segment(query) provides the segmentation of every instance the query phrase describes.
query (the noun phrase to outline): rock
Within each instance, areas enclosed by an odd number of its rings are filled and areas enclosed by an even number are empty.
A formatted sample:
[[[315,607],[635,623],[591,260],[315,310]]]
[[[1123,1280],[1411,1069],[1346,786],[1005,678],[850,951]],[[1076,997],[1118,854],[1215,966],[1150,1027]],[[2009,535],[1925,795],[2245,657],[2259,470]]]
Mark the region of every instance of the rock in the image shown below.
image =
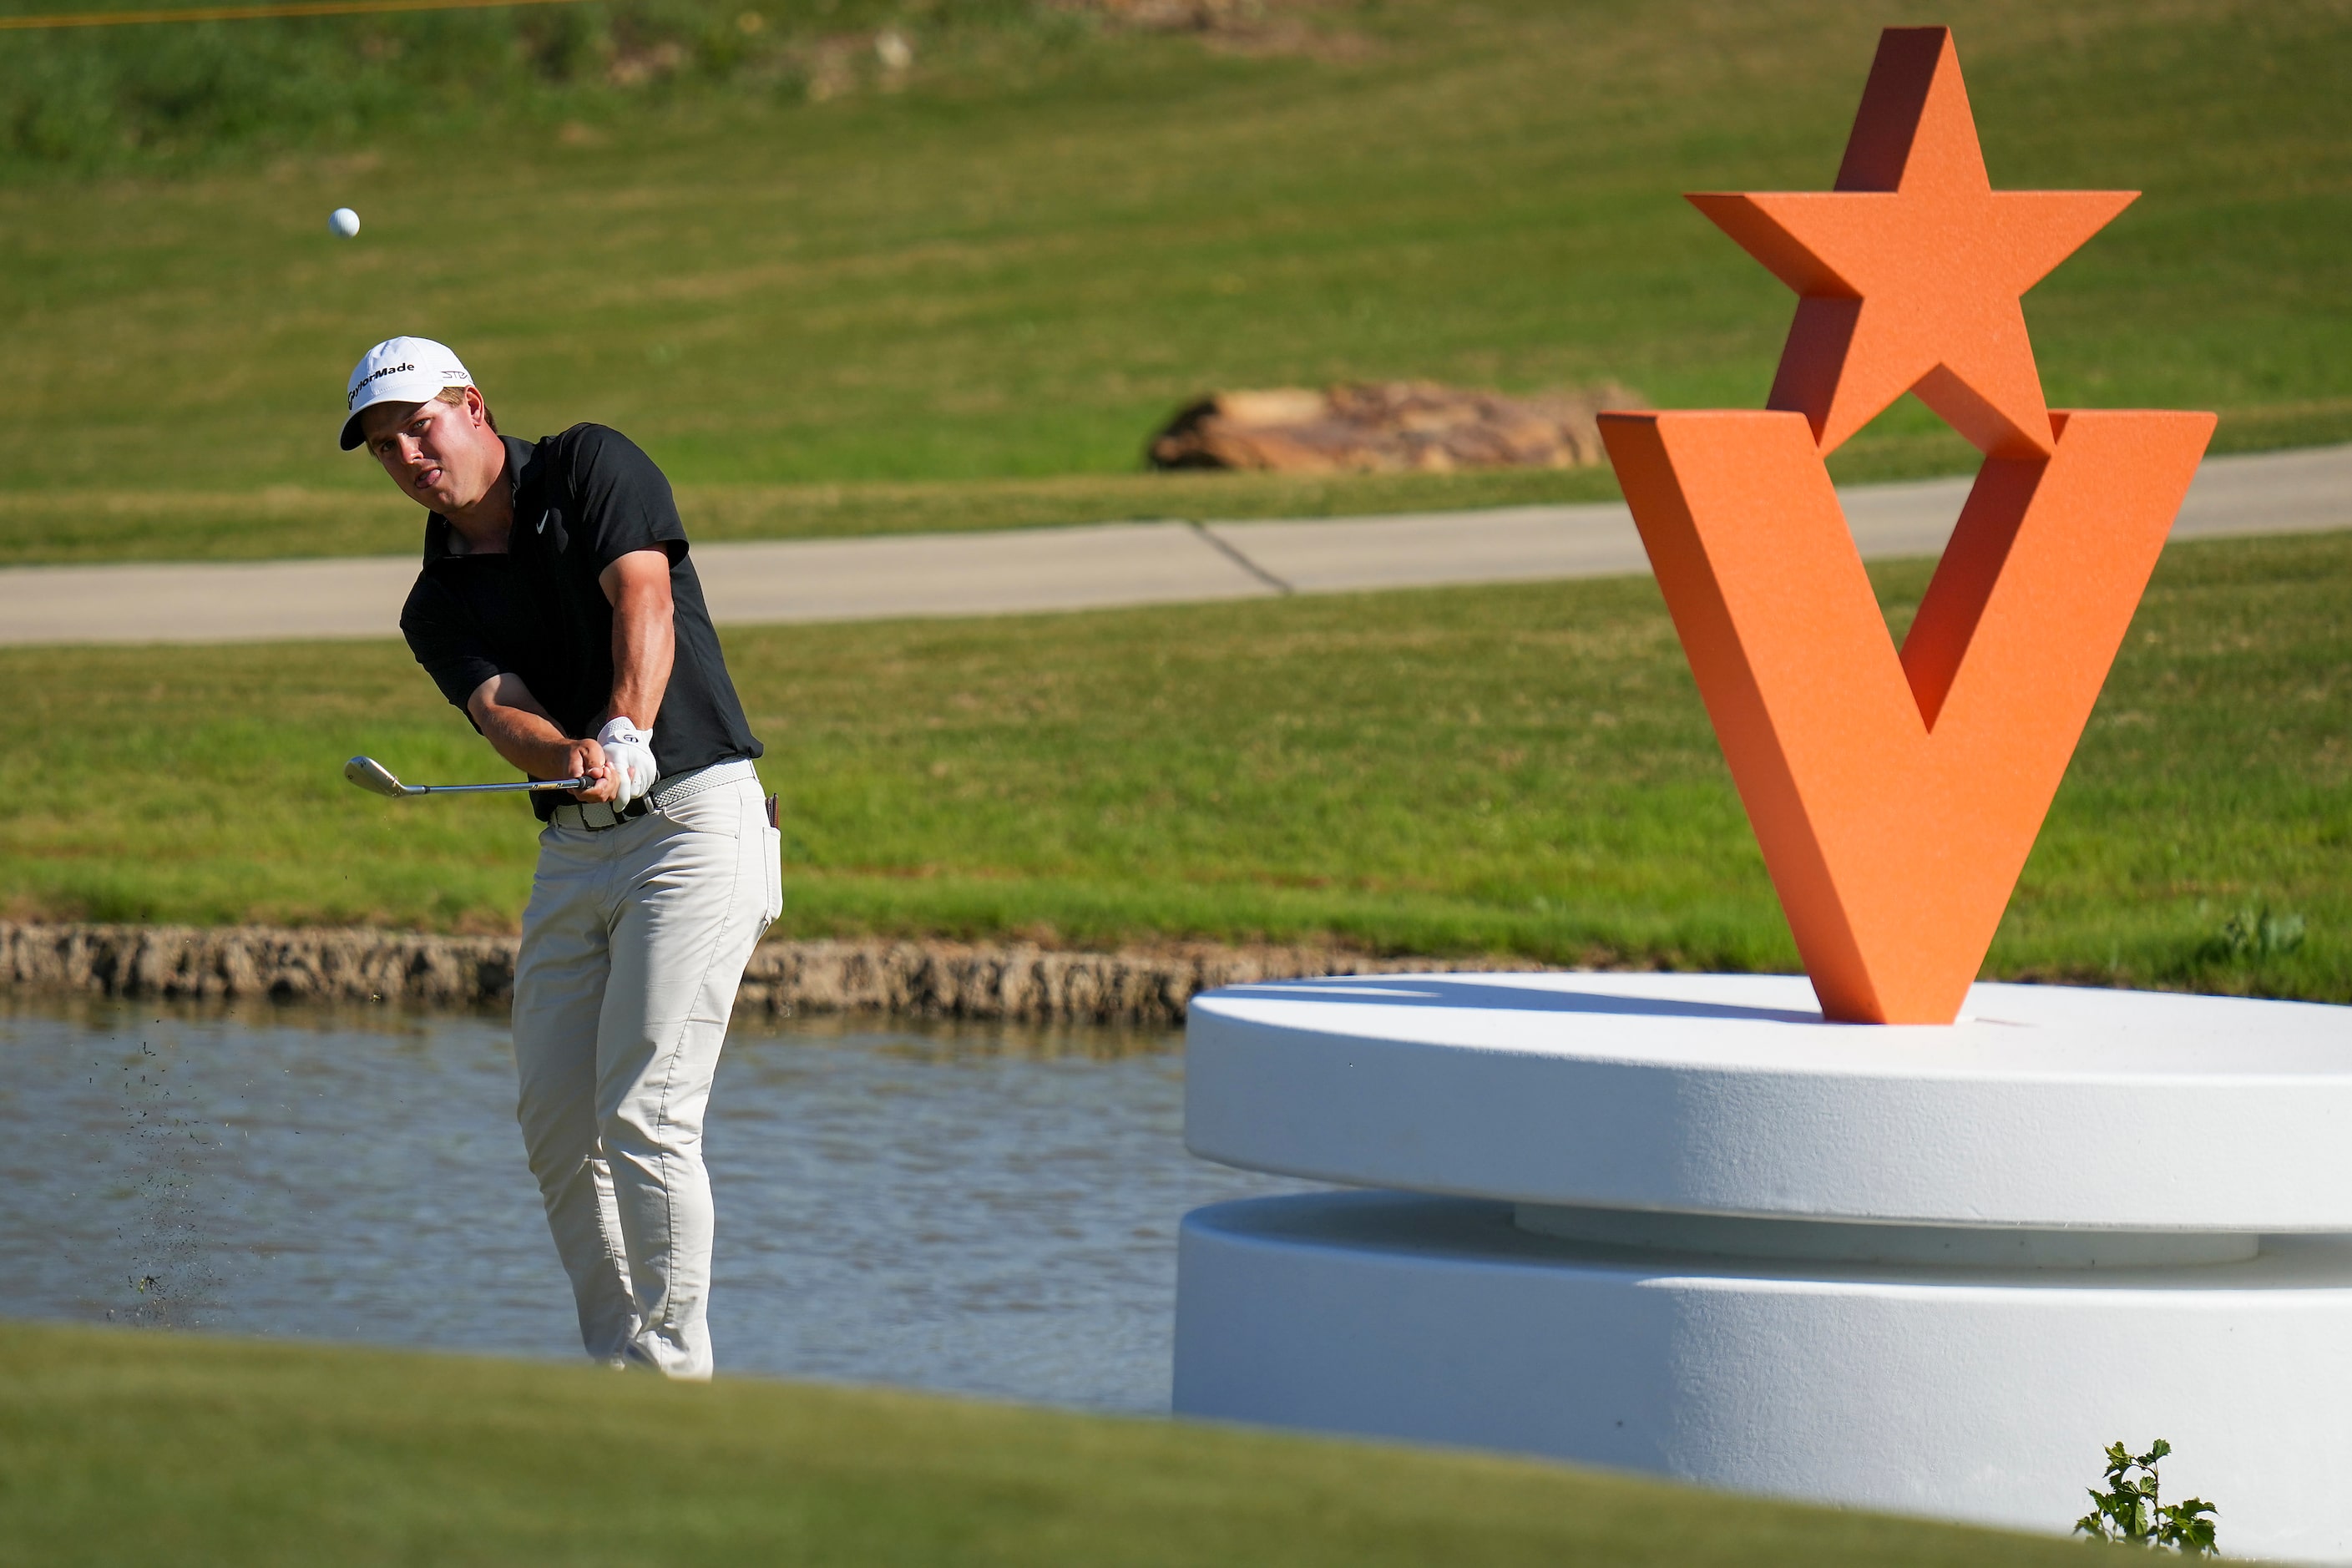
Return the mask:
[[[1057,9],[1089,13],[1140,32],[1214,32],[1238,29],[1262,24],[1268,7],[1265,0],[1057,0]]]
[[[1563,468],[1600,462],[1604,455],[1594,417],[1602,409],[1644,407],[1639,395],[1612,384],[1590,389],[1519,398],[1423,382],[1347,384],[1318,391],[1292,387],[1213,394],[1181,409],[1149,446],[1149,461],[1157,468],[1213,468],[1298,473],[1450,471],[1459,468],[1512,467]]]

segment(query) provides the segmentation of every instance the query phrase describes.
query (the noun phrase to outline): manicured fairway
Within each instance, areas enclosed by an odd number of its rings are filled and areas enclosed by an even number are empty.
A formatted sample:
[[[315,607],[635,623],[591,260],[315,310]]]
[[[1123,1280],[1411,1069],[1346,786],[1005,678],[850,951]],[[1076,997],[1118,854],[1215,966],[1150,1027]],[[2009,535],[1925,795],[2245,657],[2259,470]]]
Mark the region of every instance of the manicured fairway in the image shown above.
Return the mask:
[[[677,1563],[701,1564],[1270,1564],[1370,1568],[1384,1564],[1949,1564],[2083,1562],[2082,1545],[1722,1497],[1531,1463],[1140,1420],[1118,1420],[887,1393],[742,1382],[677,1387],[566,1367],[12,1325],[0,1328],[0,1529],[12,1559],[50,1564]]]
[[[1546,960],[1789,970],[1796,956],[1654,585],[1628,579],[1032,617],[733,631],[726,643],[785,814],[787,899],[781,933],[1021,934],[1087,946],[1182,937],[1327,939],[1377,951],[1518,953]],[[144,921],[367,921],[453,929],[512,929],[534,848],[525,808],[502,798],[382,802],[340,782],[341,760],[363,750],[420,781],[500,775],[488,752],[394,645],[0,650],[20,731],[3,765],[18,810],[0,817],[0,910]],[[1989,973],[2352,1000],[2352,535],[2176,545],[2160,567],[1994,947]],[[1929,570],[1909,562],[1873,570],[1895,624],[1905,626]]]
[[[848,37],[894,19],[914,36],[918,64],[893,92],[858,54],[855,91],[812,103],[805,65],[745,40],[742,0],[634,1],[576,10],[9,36],[0,161],[0,561],[334,552],[406,548],[415,521],[362,460],[331,450],[342,379],[360,347],[395,330],[440,335],[462,348],[515,433],[599,418],[638,436],[684,487],[702,537],[1447,505],[1607,493],[1606,475],[1311,484],[1162,485],[1133,474],[1153,424],[1204,387],[1423,376],[1521,390],[1617,378],[1666,406],[1759,404],[1790,315],[1787,291],[1677,197],[1684,189],[1825,186],[1833,172],[1885,11],[1822,0],[1562,5],[1549,0],[1320,5],[1289,43],[1226,47],[1084,26],[1043,4],[769,5],[761,38]],[[1956,0],[1934,15],[1954,25],[1996,184],[2142,188],[2145,197],[2027,299],[2053,402],[2222,409],[2221,448],[2352,437],[2352,317],[2344,312],[2352,204],[2352,19],[2341,5]],[[1906,404],[1840,460],[1845,476],[1950,468],[1968,455],[1919,408]],[[633,89],[609,85],[675,33],[685,67]],[[357,241],[331,237],[324,215],[343,203],[364,216]],[[134,130],[163,151],[121,152]]]

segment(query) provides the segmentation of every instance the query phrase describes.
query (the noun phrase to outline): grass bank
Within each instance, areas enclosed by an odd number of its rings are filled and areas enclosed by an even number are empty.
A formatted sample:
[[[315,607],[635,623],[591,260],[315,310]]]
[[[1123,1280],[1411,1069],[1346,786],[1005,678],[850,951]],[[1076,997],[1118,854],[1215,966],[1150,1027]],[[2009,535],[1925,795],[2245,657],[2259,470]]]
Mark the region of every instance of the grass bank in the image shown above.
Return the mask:
[[[185,1564],[624,1563],[882,1564],[1958,1564],[2083,1562],[2081,1545],[1731,1498],[1524,1462],[1140,1420],[1118,1420],[889,1393],[746,1382],[675,1387],[586,1369],[135,1333],[0,1325],[0,1527],[22,1560],[57,1565],[164,1560]]]
[[[1177,486],[1134,473],[1153,424],[1204,387],[1423,376],[1520,390],[1621,379],[1665,406],[1760,403],[1790,313],[1786,291],[1675,196],[1688,188],[1822,187],[1833,171],[1885,10],[1831,1],[1326,5],[1251,37],[1140,35],[1044,5],[645,4],[528,12],[12,35],[1,89],[153,121],[0,153],[1,562],[405,549],[415,526],[362,461],[329,448],[342,379],[361,346],[399,330],[457,344],[518,433],[602,419],[636,435],[690,492],[690,521],[709,536],[1455,505],[1605,494],[1605,475]],[[2221,408],[2222,449],[2352,438],[2352,334],[2341,234],[2352,229],[2352,16],[2327,3],[1956,0],[1935,14],[1956,26],[1993,176],[2004,186],[2137,186],[2146,195],[2027,300],[2053,403]],[[1841,458],[1845,478],[1940,471],[1967,456],[1919,407],[1904,405]],[[819,95],[794,52],[866,43],[886,25],[906,32],[915,63],[894,78],[852,48],[842,91]],[[367,224],[355,242],[331,237],[323,215],[347,203]]]
[[[785,806],[787,899],[779,934],[1014,935],[1091,947],[1171,939],[1334,941],[1376,952],[1510,952],[1545,960],[1788,970],[1797,957],[1662,604],[1645,578],[992,619],[736,630],[728,653]],[[340,782],[340,760],[365,750],[413,778],[487,774],[488,752],[394,646],[364,644],[206,648],[0,649],[21,730],[0,774],[23,808],[0,818],[0,908],[19,916],[510,929],[524,899],[533,846],[522,807],[504,799],[383,803]],[[2352,1000],[2352,536],[2178,544],[2167,552],[1995,943],[1987,973]],[[1930,574],[1924,562],[1872,568],[1893,626],[1905,627]]]

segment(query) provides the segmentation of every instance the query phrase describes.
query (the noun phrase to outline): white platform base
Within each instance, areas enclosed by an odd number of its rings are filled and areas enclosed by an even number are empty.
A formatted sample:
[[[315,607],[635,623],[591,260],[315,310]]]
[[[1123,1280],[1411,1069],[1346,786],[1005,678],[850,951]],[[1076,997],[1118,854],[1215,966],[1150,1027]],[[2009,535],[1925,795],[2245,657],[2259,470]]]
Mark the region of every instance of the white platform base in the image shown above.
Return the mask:
[[[1194,999],[1188,1024],[1186,1141],[1194,1152],[1235,1165],[1377,1190],[1211,1207],[1188,1218],[1181,1239],[1175,1403],[1180,1413],[1555,1456],[1743,1491],[2063,1533],[2084,1513],[2107,1444],[2171,1441],[2165,1493],[2215,1501],[2223,1552],[2352,1563],[2352,1007],[2049,987],[1979,984],[1954,1026],[1876,1028],[1824,1023],[1802,976],[1489,974],[1390,976],[1235,986]]]
[[[2339,1237],[2270,1238],[2252,1260],[2092,1268],[1770,1260],[1665,1252],[1529,1233],[1507,1203],[1354,1192],[1216,1205],[1189,1215],[1181,1240],[1174,1408],[1187,1415],[1538,1454],[1738,1490],[2063,1534],[2083,1512],[2106,1443],[2169,1437],[2179,1450],[2164,1467],[2167,1497],[2217,1500],[2227,1554],[2352,1563],[2344,1456],[2352,1452],[2352,1244]]]

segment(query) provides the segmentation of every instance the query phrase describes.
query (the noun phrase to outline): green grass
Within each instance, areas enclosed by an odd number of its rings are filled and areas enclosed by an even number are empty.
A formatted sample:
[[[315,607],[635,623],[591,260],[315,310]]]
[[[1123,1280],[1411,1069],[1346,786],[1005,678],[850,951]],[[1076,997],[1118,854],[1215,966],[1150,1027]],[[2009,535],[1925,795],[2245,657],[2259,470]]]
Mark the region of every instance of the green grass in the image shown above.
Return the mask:
[[[1328,940],[1368,950],[1786,971],[1797,957],[1654,584],[1623,579],[1029,617],[734,630],[727,650],[786,813],[786,934],[1018,934],[1085,946],[1181,938]],[[522,906],[533,846],[523,808],[500,799],[383,803],[340,782],[340,760],[364,750],[415,779],[493,773],[488,752],[395,646],[0,650],[20,728],[0,778],[20,808],[0,818],[0,910],[139,921],[365,921],[449,929],[509,929]],[[2352,1000],[2352,536],[2179,544],[2168,551],[1994,945],[1988,973]],[[2224,929],[2243,910],[2303,920],[2303,940],[2232,952]],[[1929,568],[1906,562],[1872,569],[1895,626],[1906,626]]]
[[[404,550],[416,529],[378,475],[327,445],[357,350],[394,330],[442,335],[467,355],[509,430],[531,434],[593,417],[638,436],[688,492],[689,523],[709,536],[1432,506],[1605,495],[1602,474],[1283,484],[1154,479],[1133,472],[1154,423],[1201,388],[1416,375],[1520,390],[1621,379],[1665,406],[1760,403],[1790,313],[1786,291],[1676,197],[1687,188],[1822,187],[1832,177],[1880,24],[1932,18],[1955,24],[1992,173],[2003,186],[2138,186],[2145,197],[2029,297],[2027,310],[2054,403],[2221,408],[2222,448],[2351,438],[2352,130],[2352,15],[2340,5],[1954,0],[1929,12],[1810,0],[1339,5],[1316,9],[1307,47],[1261,56],[1057,21],[1030,5],[768,6],[781,55],[720,49],[740,0],[7,37],[0,99],[62,95],[97,117],[47,153],[22,139],[0,155],[0,562]],[[813,103],[793,52],[897,14],[917,40],[912,79]],[[1903,406],[1840,458],[1846,477],[1948,469],[1967,456],[1921,409]],[[675,76],[632,89],[608,83],[603,50],[692,43]],[[346,202],[367,220],[355,243],[329,237],[323,214]]]
[[[892,1393],[743,1381],[674,1386],[589,1369],[110,1331],[0,1325],[0,1526],[12,1559],[54,1566],[162,1561],[180,1564],[692,1563],[698,1564],[1261,1564],[1375,1568],[1387,1564],[1943,1564],[2083,1563],[2080,1544],[1740,1499],[1535,1463],[1158,1421],[1112,1419]]]

